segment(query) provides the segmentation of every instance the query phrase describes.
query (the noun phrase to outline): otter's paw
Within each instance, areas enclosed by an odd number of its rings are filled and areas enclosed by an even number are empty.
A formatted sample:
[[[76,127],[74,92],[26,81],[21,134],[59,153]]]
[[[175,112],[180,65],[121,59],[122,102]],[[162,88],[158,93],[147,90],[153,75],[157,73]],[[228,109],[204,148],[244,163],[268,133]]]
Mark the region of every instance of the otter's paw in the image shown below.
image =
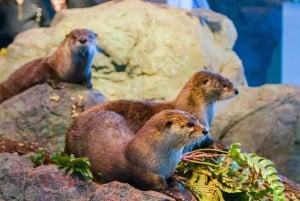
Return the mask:
[[[174,187],[178,184],[176,183],[179,182],[183,184],[189,183],[189,180],[188,179],[178,175],[174,174],[169,178],[168,177],[167,182],[170,187]]]
[[[64,86],[63,82],[62,82],[55,80],[48,80],[49,85],[54,89],[63,89],[64,87]]]
[[[61,82],[57,82],[51,86],[53,87],[51,88],[58,89],[63,89],[64,88],[64,84]]]
[[[93,87],[92,83],[88,83],[87,86],[87,88],[91,89]]]
[[[185,197],[179,192],[177,188],[173,188],[171,189],[165,190],[163,193],[173,198],[177,201],[186,201]]]
[[[89,88],[87,89],[91,89],[93,86],[91,82],[85,83],[87,82],[81,84],[84,85],[82,86]]]

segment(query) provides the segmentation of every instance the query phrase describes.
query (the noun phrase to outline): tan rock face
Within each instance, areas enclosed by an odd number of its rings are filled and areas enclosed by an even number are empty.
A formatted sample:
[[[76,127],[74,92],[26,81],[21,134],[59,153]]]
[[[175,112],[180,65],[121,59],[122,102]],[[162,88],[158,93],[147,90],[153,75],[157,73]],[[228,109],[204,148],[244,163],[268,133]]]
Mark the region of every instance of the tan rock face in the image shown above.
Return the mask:
[[[82,27],[94,30],[99,36],[99,46],[110,55],[108,56],[101,53],[97,55],[94,64],[97,70],[93,71],[93,79],[94,87],[100,90],[110,99],[124,98],[147,99],[173,99],[188,78],[196,71],[205,68],[212,69],[223,74],[237,83],[244,84],[245,82],[241,61],[231,49],[236,39],[236,31],[231,21],[226,17],[208,10],[201,10],[194,12],[194,16],[182,10],[138,0],[128,0],[103,3],[94,7],[81,9],[65,10],[57,14],[52,24],[51,28],[30,30],[19,35],[12,45],[8,49],[8,54],[0,64],[0,75],[0,81],[4,79],[21,64],[35,58],[48,55],[63,39],[64,35],[72,29]]]
[[[300,162],[300,88],[284,85],[267,85],[257,88],[251,88],[241,87],[239,96],[228,104],[225,110],[219,109],[212,126],[211,133],[214,139],[223,141],[227,144],[238,142],[241,143],[243,148],[249,152],[254,152],[266,157],[275,162],[276,166],[280,173],[290,178],[299,183],[300,181],[300,170],[299,166]]]

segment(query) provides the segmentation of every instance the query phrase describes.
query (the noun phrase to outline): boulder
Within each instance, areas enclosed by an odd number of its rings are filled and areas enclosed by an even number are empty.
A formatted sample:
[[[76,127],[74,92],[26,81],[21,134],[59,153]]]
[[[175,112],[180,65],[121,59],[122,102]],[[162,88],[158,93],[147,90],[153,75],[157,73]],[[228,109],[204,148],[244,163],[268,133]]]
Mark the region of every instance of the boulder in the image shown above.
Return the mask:
[[[104,101],[104,96],[96,90],[92,89],[88,89],[80,85],[64,83],[65,89],[56,90],[52,88],[47,84],[37,85],[3,102],[0,106],[0,137],[21,142],[27,141],[31,143],[34,142],[52,151],[62,151],[64,146],[64,136],[71,123],[73,117],[79,112],[94,105]]]
[[[55,201],[87,201],[91,200],[116,201],[122,200],[141,201],[157,200],[158,201],[173,200],[172,198],[160,193],[152,191],[140,191],[125,183],[113,182],[101,185],[91,182],[85,182],[74,175],[66,174],[65,170],[58,169],[56,165],[44,165],[34,168],[32,162],[24,156],[19,156],[7,153],[0,153],[0,200],[12,201],[13,200],[32,200]]]
[[[223,108],[219,105],[216,116],[212,124],[211,133],[215,140],[220,140],[227,144],[239,142],[246,151],[251,152],[255,152],[272,160],[281,174],[299,183],[300,181],[300,92],[300,87],[284,85],[265,85],[261,87],[253,88],[241,87],[239,96],[231,101]]]
[[[245,80],[241,61],[232,49],[237,36],[234,26],[230,20],[226,17],[208,10],[199,10],[195,14],[161,4],[156,4],[139,0],[124,0],[122,1],[110,1],[90,8],[70,9],[57,13],[50,28],[33,29],[19,34],[15,40],[8,48],[6,57],[0,57],[0,81],[4,80],[13,71],[22,64],[38,57],[43,57],[51,54],[69,31],[75,28],[83,27],[91,29],[98,34],[98,44],[103,51],[95,56],[93,79],[94,87],[102,92],[110,99],[127,98],[161,100],[174,98],[187,80],[195,71],[205,68],[211,69],[221,73],[237,83],[245,85]]]

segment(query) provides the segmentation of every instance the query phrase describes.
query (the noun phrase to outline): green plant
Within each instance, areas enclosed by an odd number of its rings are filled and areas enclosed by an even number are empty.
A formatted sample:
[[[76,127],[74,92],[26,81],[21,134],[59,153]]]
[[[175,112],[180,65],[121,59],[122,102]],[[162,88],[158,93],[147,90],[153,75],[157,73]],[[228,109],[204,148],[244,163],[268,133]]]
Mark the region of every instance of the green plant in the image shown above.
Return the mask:
[[[88,159],[89,158],[84,157],[80,158],[75,158],[74,155],[71,154],[70,156],[65,154],[59,153],[55,153],[51,155],[51,159],[54,163],[58,165],[58,167],[62,168],[71,173],[78,173],[82,175],[85,179],[89,181],[93,179],[93,176],[89,168],[90,167],[90,163]]]
[[[59,168],[62,168],[71,173],[78,173],[82,175],[85,179],[89,181],[93,179],[93,176],[89,168],[90,168],[90,163],[88,159],[89,158],[84,157],[80,158],[75,158],[74,155],[69,155],[71,156],[61,153],[53,153],[50,157],[44,150],[40,150],[35,156],[29,156],[29,158],[35,165],[36,166],[42,165],[46,161],[56,164]]]
[[[232,197],[227,200],[233,200],[232,195],[238,200],[266,200],[283,201],[285,200],[284,187],[272,162],[265,158],[259,156],[253,153],[242,153],[239,144],[231,144],[229,151],[225,151],[212,149],[200,149],[183,155],[182,160],[177,168],[177,174],[178,174],[189,179],[189,182],[184,183],[185,186],[192,191],[197,198],[202,201],[212,201],[216,200],[219,201],[226,200],[226,197]]]
[[[34,166],[38,166],[43,164],[45,160],[46,156],[46,151],[44,150],[39,150],[36,154],[36,155],[31,156],[27,157],[33,162]]]

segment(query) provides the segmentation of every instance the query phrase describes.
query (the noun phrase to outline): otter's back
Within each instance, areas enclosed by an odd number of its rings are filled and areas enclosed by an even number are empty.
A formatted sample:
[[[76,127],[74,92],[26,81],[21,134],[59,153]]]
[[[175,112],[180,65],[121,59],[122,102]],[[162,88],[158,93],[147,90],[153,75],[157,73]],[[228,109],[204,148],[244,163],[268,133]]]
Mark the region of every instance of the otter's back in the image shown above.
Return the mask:
[[[105,181],[120,180],[124,180],[121,178],[116,178],[116,172],[119,172],[125,165],[123,154],[123,150],[129,140],[131,140],[134,135],[128,127],[126,122],[123,117],[114,112],[102,110],[104,111],[92,112],[84,116],[80,116],[76,119],[74,121],[66,135],[66,139],[65,152],[68,154],[73,154],[77,157],[88,157],[91,163],[91,170],[96,177],[99,173],[103,173]]]

